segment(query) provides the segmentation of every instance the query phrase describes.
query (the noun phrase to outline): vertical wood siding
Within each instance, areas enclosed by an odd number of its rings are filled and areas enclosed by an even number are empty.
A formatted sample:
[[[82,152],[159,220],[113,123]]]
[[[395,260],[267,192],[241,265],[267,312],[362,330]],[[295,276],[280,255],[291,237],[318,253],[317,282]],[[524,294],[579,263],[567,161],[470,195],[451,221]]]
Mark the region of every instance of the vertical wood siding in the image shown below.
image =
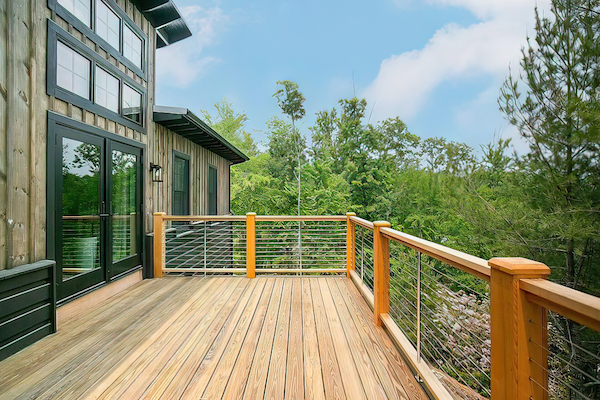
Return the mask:
[[[148,37],[148,82],[143,80],[47,8],[47,0],[0,0],[0,270],[37,261],[46,258],[46,182],[47,110],[52,111],[147,145],[144,159],[145,183],[144,195],[146,232],[152,231],[152,213],[157,211],[172,212],[172,159],[174,150],[190,155],[190,202],[192,214],[205,213],[208,164],[218,167],[218,214],[229,214],[229,161],[152,122],[152,108],[155,101],[155,30],[129,0],[116,0],[117,3]],[[51,19],[76,38],[108,60],[146,88],[148,92],[147,134],[143,134],[83,109],[46,95],[46,67],[47,19]],[[163,166],[163,183],[153,183],[149,170],[149,161]]]

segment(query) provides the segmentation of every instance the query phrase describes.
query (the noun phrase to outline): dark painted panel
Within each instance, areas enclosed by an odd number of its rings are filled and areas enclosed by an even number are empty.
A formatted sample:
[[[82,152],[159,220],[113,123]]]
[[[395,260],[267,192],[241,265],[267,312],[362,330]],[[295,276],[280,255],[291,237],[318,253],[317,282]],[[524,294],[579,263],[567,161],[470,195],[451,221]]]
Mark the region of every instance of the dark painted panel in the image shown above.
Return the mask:
[[[32,329],[36,326],[40,324],[40,321],[47,323],[51,323],[52,312],[50,304],[45,304],[30,311],[0,324],[0,344],[15,336],[14,332],[20,332],[18,333],[26,332]]]
[[[47,335],[56,331],[56,283],[55,262],[50,260],[44,260],[31,264],[25,265],[9,270],[0,271],[0,361]]]
[[[18,338],[6,344],[0,345],[0,360],[4,359],[32,344],[55,331],[52,324],[45,324],[35,329],[26,333]]]
[[[47,282],[51,277],[51,269],[44,269],[35,271],[29,273],[16,276],[11,279],[0,280],[0,299],[7,297],[11,295],[17,290],[23,287],[26,287],[37,282]]]
[[[0,300],[0,320],[9,315],[30,307],[42,302],[50,300],[51,294],[51,285],[48,283],[41,286],[25,291],[7,298]]]

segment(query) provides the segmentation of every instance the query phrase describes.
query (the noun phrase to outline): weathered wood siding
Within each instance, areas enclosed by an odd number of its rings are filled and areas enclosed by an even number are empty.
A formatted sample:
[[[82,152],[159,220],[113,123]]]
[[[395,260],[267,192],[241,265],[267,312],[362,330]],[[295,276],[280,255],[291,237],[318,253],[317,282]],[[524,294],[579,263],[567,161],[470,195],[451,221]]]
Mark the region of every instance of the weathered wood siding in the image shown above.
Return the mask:
[[[145,180],[144,199],[146,215],[146,231],[152,231],[152,213],[158,211],[171,212],[172,159],[173,149],[190,155],[190,211],[195,214],[206,211],[206,177],[209,164],[217,166],[219,175],[218,210],[220,214],[229,214],[229,161],[152,122],[152,108],[155,102],[155,30],[129,0],[116,0],[117,3],[148,37],[148,82],[145,81],[66,22],[48,9],[46,0],[0,0],[0,270],[37,261],[46,258],[46,170],[47,110],[52,111],[148,145],[144,161]],[[146,114],[147,134],[141,133],[46,94],[47,19],[51,19],[76,38],[126,73],[147,89],[148,107]],[[149,161],[162,165],[164,183],[153,183],[149,170]]]
[[[148,145],[148,152],[150,156],[150,161],[163,167],[162,175],[164,183],[151,182],[151,177],[148,178],[147,185],[151,185],[146,192],[147,200],[152,204],[148,207],[154,211],[162,211],[172,215],[173,155],[173,149],[190,156],[190,214],[195,215],[206,214],[208,209],[207,197],[208,173],[209,164],[216,167],[218,176],[218,191],[217,195],[218,207],[218,214],[229,214],[229,174],[230,162],[223,158],[179,135],[174,134],[166,128],[156,124],[153,130],[154,140]],[[152,220],[147,220],[147,228],[150,232]]]

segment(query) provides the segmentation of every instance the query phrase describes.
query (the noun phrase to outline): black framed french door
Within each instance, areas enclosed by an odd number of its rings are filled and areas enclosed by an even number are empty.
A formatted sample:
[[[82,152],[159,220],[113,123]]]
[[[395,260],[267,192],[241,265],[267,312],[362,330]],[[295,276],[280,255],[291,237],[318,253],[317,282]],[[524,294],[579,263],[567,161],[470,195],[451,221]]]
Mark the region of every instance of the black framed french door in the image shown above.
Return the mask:
[[[102,130],[71,121],[69,125],[59,123],[64,117],[52,115],[49,119],[48,178],[48,256],[57,262],[58,301],[64,302],[111,280],[140,265],[142,258],[142,187],[143,148]]]

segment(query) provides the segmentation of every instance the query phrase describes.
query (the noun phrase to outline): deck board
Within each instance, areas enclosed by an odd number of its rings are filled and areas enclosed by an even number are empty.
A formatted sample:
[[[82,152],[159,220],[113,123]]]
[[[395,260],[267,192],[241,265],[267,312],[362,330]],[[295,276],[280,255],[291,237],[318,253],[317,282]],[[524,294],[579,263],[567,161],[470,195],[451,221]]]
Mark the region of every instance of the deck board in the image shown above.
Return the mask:
[[[219,399],[362,399],[428,399],[383,329],[373,324],[372,312],[350,280],[344,277],[262,277],[251,280],[239,277],[167,277],[143,282],[105,301],[75,320],[65,324],[59,332],[44,339],[0,363],[0,399],[38,398],[67,399],[197,399],[202,398]]]

